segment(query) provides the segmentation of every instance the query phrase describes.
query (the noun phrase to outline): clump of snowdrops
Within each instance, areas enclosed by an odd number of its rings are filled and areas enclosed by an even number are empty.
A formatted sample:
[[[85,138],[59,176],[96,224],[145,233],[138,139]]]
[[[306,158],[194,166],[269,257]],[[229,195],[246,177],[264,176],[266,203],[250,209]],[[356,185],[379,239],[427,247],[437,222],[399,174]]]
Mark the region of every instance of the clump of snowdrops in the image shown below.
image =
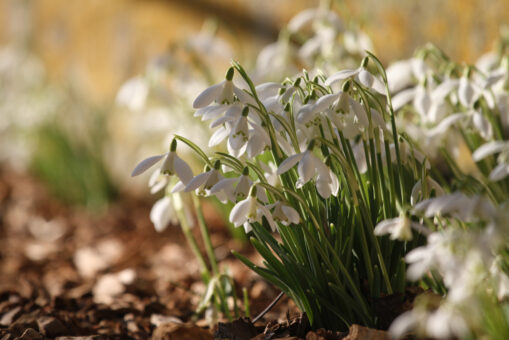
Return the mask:
[[[421,296],[416,303],[414,309],[400,316],[391,327],[392,334],[400,336],[410,331],[439,338],[453,337],[503,339],[509,337],[509,307],[507,300],[509,289],[509,255],[508,251],[509,237],[507,205],[509,201],[508,162],[507,158],[509,125],[509,53],[507,37],[502,36],[496,51],[486,54],[474,65],[458,65],[434,46],[429,45],[417,52],[414,58],[393,64],[388,70],[390,89],[394,93],[393,106],[397,113],[398,123],[422,148],[432,163],[434,174],[446,188],[438,197],[419,202],[412,207],[411,213],[427,226],[427,244],[409,252],[405,259],[409,264],[407,276],[411,280],[420,281],[422,286],[432,288],[434,293]]]
[[[265,83],[255,86],[241,65],[235,63],[227,72],[225,80],[206,89],[194,100],[195,116],[210,122],[210,128],[215,129],[208,146],[225,144],[228,152],[204,153],[194,142],[176,135],[168,153],[148,158],[135,168],[132,175],[137,175],[162,160],[158,173],[171,183],[166,190],[165,201],[178,200],[186,193],[215,197],[223,203],[234,202],[229,216],[230,222],[245,229],[253,245],[265,260],[262,265],[255,264],[238,254],[234,254],[253,270],[291,297],[302,311],[306,312],[313,326],[331,329],[345,329],[354,322],[376,327],[380,318],[375,312],[377,298],[404,291],[406,285],[404,256],[410,250],[424,243],[425,237],[413,231],[425,228],[416,220],[412,220],[408,213],[411,201],[432,197],[437,190],[427,185],[417,185],[431,182],[426,158],[398,133],[384,69],[374,55],[364,58],[358,68],[344,70],[331,75],[303,73],[279,83]],[[177,145],[193,149],[204,162],[204,171],[194,176],[188,164],[177,155]],[[235,73],[245,85],[242,89],[233,79]]]
[[[409,332],[441,338],[505,338],[509,337],[509,310],[506,302],[509,289],[507,206],[508,198],[509,64],[507,43],[502,39],[497,52],[486,55],[475,65],[458,65],[432,44],[420,49],[412,59],[392,64],[386,73],[378,60],[371,53],[355,68],[337,72],[337,53],[328,53],[341,28],[335,17],[324,9],[306,11],[292,21],[288,31],[294,34],[308,24],[312,30],[325,26],[329,33],[311,35],[294,56],[286,35],[262,53],[253,75],[257,83],[264,78],[282,79],[262,72],[271,69],[287,75],[288,60],[308,56],[311,70],[276,83],[255,84],[245,70],[236,62],[228,71],[225,80],[205,90],[194,100],[195,116],[209,122],[213,133],[208,145],[227,152],[206,153],[190,140],[176,135],[168,153],[146,159],[132,173],[137,175],[162,160],[151,181],[153,192],[165,187],[165,195],[154,207],[151,217],[157,228],[162,228],[173,218],[186,221],[184,200],[198,196],[213,196],[224,203],[233,205],[229,222],[243,228],[264,260],[262,264],[255,264],[237,254],[238,258],[293,299],[308,316],[315,328],[344,329],[354,322],[376,327],[382,323],[376,312],[378,298],[402,292],[411,284],[429,290],[417,298],[414,308],[397,318],[390,328],[393,335],[400,336]],[[209,285],[201,305],[212,302],[228,314],[227,295],[235,296],[226,277],[219,274],[204,222],[200,223],[212,269],[208,270],[206,261],[201,257],[202,271]],[[195,176],[186,162],[177,155],[177,147],[192,149],[204,162],[204,171]],[[263,60],[273,60],[278,67],[263,67]],[[189,223],[184,222],[186,236]]]

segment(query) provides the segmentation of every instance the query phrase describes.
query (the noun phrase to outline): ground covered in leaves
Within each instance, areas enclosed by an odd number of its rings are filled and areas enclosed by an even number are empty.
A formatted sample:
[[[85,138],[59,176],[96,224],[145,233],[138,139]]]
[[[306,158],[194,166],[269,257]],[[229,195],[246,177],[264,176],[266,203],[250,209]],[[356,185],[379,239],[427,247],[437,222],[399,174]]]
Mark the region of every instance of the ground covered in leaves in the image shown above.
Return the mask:
[[[258,322],[254,325],[247,319],[210,325],[206,317],[196,317],[193,312],[205,287],[200,280],[198,267],[186,245],[184,237],[177,226],[170,227],[162,233],[156,233],[149,219],[151,202],[146,199],[124,197],[100,213],[92,213],[81,208],[70,207],[52,197],[46,187],[29,175],[18,173],[4,168],[0,170],[0,339],[173,339],[210,339],[214,337],[230,339],[299,339],[348,339],[387,338],[387,333],[354,326],[349,333],[334,333],[323,330],[311,332],[305,316],[299,315],[293,303],[285,297]],[[260,312],[276,297],[279,292],[252,273],[229,254],[232,248],[258,261],[248,246],[232,239],[213,210],[209,209],[208,218],[211,222],[212,238],[220,264],[231,270],[239,290],[244,286],[248,289],[251,313],[255,315]]]

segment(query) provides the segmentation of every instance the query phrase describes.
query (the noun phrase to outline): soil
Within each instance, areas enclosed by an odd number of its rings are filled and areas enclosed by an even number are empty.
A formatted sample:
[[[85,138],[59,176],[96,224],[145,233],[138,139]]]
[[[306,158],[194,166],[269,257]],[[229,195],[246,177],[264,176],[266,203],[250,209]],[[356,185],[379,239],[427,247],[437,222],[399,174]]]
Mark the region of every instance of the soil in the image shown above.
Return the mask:
[[[171,226],[161,233],[155,231],[148,216],[154,198],[136,198],[126,195],[103,211],[94,213],[78,207],[71,207],[52,197],[47,188],[31,176],[0,167],[0,339],[150,339],[274,339],[278,338],[289,339],[388,339],[387,333],[353,325],[349,333],[338,333],[322,330],[311,332],[305,315],[299,313],[293,302],[284,296],[261,320],[254,324],[247,318],[241,318],[232,323],[207,317],[196,317],[194,311],[205,288],[200,279],[199,269],[178,226]],[[242,287],[247,287],[252,315],[258,315],[280,292],[259,278],[231,255],[230,250],[235,249],[256,262],[260,260],[248,245],[232,239],[211,207],[205,210],[217,256],[222,266],[231,272],[240,294]]]

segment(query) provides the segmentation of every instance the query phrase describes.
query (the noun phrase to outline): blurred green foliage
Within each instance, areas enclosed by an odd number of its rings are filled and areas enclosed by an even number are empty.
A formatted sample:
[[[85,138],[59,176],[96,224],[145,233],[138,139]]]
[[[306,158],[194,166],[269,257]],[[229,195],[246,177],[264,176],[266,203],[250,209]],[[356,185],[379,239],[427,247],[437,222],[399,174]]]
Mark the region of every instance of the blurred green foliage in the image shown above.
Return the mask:
[[[57,124],[46,124],[37,131],[36,136],[38,143],[30,166],[35,175],[47,183],[56,196],[68,203],[82,205],[93,210],[100,209],[119,195],[101,159],[100,154],[95,147],[74,139],[63,131]],[[95,144],[101,143],[100,139],[95,139]]]

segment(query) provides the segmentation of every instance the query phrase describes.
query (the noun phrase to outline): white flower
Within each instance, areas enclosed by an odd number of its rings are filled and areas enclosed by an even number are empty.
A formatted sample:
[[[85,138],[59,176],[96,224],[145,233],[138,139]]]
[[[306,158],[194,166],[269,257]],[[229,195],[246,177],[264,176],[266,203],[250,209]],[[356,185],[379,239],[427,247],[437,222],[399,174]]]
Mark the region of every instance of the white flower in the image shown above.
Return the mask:
[[[321,8],[316,8],[312,9],[307,9],[299,13],[289,21],[287,27],[290,32],[296,32],[303,29],[306,25],[314,23],[320,21],[324,21],[335,28],[336,31],[343,31],[343,24],[341,20],[336,13],[327,9]]]
[[[250,232],[252,229],[251,224],[255,222],[262,223],[262,217],[265,217],[271,228],[273,232],[276,231],[277,227],[275,222],[268,208],[264,206],[259,203],[256,197],[256,187],[252,187],[251,192],[247,198],[243,200],[238,202],[232,209],[230,213],[229,220],[236,227],[243,225],[246,233]]]
[[[454,237],[454,233],[450,231],[442,232],[441,233],[437,232],[430,234],[427,238],[427,245],[413,249],[406,255],[405,259],[409,266],[407,272],[407,278],[414,281],[418,280],[431,269],[440,266],[440,263],[449,263],[450,266],[454,266],[456,262],[449,249],[449,246]]]
[[[275,221],[287,226],[290,224],[298,224],[300,221],[300,217],[298,212],[292,207],[279,201],[266,207],[270,209],[274,208],[272,215]]]
[[[264,172],[264,176],[269,184],[274,187],[277,187],[281,185],[281,183],[279,177],[277,173],[277,166],[274,162],[270,161],[267,163],[261,162],[259,163],[260,167]]]
[[[193,174],[191,169],[188,164],[179,157],[174,150],[175,150],[176,146],[176,142],[174,141],[171,148],[173,151],[160,155],[150,157],[142,161],[136,166],[131,175],[132,176],[137,176],[143,173],[159,161],[164,158],[163,164],[160,169],[160,173],[170,175],[176,175],[185,185],[193,178]]]
[[[420,179],[414,186],[412,189],[410,201],[411,205],[415,205],[418,202],[422,200],[423,193],[422,182]],[[441,196],[445,194],[445,192],[441,186],[434,180],[431,177],[427,176],[425,181],[427,188],[427,194],[431,193],[432,190],[434,190],[436,196]]]
[[[425,217],[432,217],[436,215],[450,215],[464,221],[470,221],[477,220],[481,218],[491,218],[495,216],[495,209],[490,201],[480,196],[469,197],[460,192],[455,192],[455,193],[425,200],[425,201],[420,202],[412,209],[416,212],[423,212]]]
[[[339,81],[351,78],[353,78],[360,83],[366,87],[370,88],[381,94],[385,94],[386,90],[384,85],[382,81],[378,78],[365,69],[366,68],[362,66],[356,69],[348,69],[340,71],[334,74],[327,79],[325,83],[328,87],[329,86]]]
[[[338,190],[338,181],[336,175],[316,156],[309,150],[289,157],[282,162],[279,167],[277,173],[279,175],[286,172],[298,163],[297,172],[298,170],[299,177],[296,183],[296,188],[300,188],[310,181],[313,177],[317,176],[316,186],[320,194],[323,198],[327,198],[332,194],[336,195]]]
[[[458,88],[458,97],[460,102],[464,107],[469,108],[473,107],[474,102],[479,98],[480,94],[478,88],[474,82],[470,81],[466,75],[465,75],[460,78]]]
[[[193,108],[197,109],[206,107],[214,101],[220,104],[233,104],[235,94],[241,102],[248,103],[246,102],[252,103],[252,98],[248,95],[241,89],[234,85],[232,81],[234,72],[234,68],[232,66],[227,72],[225,80],[217,84],[213,85],[206,89],[194,100],[193,104]]]
[[[151,176],[149,180],[148,186],[150,187],[150,194],[154,194],[165,188],[168,183],[169,183],[168,178],[168,176],[165,176],[161,174],[160,169],[156,169]]]
[[[428,69],[426,65],[422,59],[418,58],[411,58],[411,59],[399,61],[393,63],[388,67],[386,71],[389,88],[392,93],[398,92],[414,84],[415,77],[420,83],[425,79]]]
[[[116,99],[117,104],[126,106],[128,108],[133,111],[141,110],[144,106],[149,93],[149,86],[147,81],[141,77],[136,77],[131,79],[124,83],[117,94]]]
[[[160,232],[166,229],[170,223],[175,225],[179,223],[171,200],[169,196],[165,196],[156,202],[153,206],[150,213],[150,219],[154,226],[156,231]]]
[[[413,239],[411,228],[413,228],[420,232],[424,234],[428,234],[429,232],[427,228],[420,224],[412,221],[404,214],[398,217],[382,221],[378,223],[374,230],[374,234],[378,236],[389,234],[391,239],[394,240],[409,241]]]
[[[497,159],[498,164],[491,172],[489,176],[490,180],[494,181],[498,181],[503,179],[509,175],[509,142],[505,141],[494,141],[485,144],[478,148],[472,155],[474,161],[478,162],[487,157],[496,153],[500,153]]]
[[[219,166],[218,165],[213,168],[203,173],[199,174],[190,180],[183,190],[185,192],[189,192],[195,190],[197,195],[206,195],[210,194],[210,189],[223,178],[219,170]],[[226,201],[228,198],[221,192],[219,191],[215,193],[216,197],[221,201]]]
[[[426,334],[435,338],[442,339],[447,339],[455,336],[462,339],[468,332],[468,328],[467,323],[463,317],[461,311],[448,304],[443,304],[435,311],[429,315],[426,324]]]
[[[223,192],[224,194],[230,201],[235,202],[240,199],[246,198],[253,183],[246,173],[240,175],[242,176],[231,178],[224,178],[218,181],[215,185],[210,188],[210,193],[215,195],[220,192]],[[263,190],[258,193],[263,193]]]

